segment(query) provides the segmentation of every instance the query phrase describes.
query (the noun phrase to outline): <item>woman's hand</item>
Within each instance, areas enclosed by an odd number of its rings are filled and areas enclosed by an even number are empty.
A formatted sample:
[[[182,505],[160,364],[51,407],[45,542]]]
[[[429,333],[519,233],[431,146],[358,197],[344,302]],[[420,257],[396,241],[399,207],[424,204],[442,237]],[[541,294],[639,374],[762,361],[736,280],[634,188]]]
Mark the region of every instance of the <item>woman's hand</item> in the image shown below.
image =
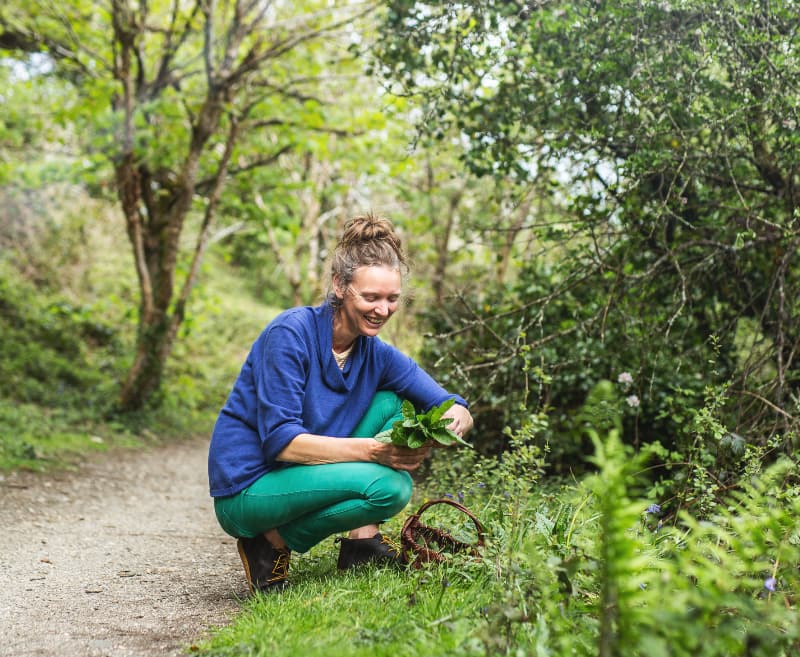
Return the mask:
[[[474,421],[468,409],[460,404],[455,404],[443,414],[442,419],[452,418],[452,422],[447,425],[448,428],[461,438],[472,429]]]
[[[397,470],[414,471],[420,466],[422,462],[430,453],[431,445],[427,444],[419,448],[414,449],[390,444],[383,443],[373,440],[373,460],[378,463],[392,468]]]

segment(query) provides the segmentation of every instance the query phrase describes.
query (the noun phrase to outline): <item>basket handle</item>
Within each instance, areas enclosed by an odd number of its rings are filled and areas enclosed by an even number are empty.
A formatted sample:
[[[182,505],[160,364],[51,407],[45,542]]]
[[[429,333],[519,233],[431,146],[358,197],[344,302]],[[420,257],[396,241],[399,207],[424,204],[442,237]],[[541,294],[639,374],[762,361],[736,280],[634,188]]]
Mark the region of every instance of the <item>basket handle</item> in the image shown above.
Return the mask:
[[[484,546],[484,539],[485,531],[483,526],[475,514],[462,504],[447,498],[438,498],[425,502],[414,515],[413,513],[405,523],[409,525],[413,518],[417,522],[422,514],[429,508],[438,504],[447,504],[466,514],[472,521],[476,529],[478,538],[476,546],[480,547]]]

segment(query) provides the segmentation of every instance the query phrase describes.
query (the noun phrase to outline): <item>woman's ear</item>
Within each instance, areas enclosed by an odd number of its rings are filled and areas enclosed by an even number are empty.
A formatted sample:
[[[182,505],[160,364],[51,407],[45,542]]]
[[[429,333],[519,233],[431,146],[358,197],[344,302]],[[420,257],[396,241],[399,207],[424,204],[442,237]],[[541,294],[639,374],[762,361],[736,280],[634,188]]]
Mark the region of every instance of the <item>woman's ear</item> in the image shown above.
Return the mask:
[[[345,292],[346,288],[341,284],[341,280],[338,275],[334,275],[332,279],[333,289],[335,295],[339,300],[343,299]]]

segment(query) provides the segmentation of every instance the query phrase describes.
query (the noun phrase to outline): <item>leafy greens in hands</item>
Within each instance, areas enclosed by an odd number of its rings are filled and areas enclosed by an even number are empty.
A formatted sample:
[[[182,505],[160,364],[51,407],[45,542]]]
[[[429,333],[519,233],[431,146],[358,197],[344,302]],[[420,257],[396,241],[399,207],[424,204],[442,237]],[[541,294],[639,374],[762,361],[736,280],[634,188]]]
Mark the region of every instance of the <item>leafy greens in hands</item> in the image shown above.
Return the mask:
[[[404,400],[402,404],[403,420],[397,420],[390,429],[377,434],[374,438],[382,442],[412,448],[419,448],[431,440],[447,446],[457,443],[470,447],[472,446],[447,427],[453,418],[442,418],[445,412],[456,402],[452,398],[424,413],[418,413],[410,401]]]

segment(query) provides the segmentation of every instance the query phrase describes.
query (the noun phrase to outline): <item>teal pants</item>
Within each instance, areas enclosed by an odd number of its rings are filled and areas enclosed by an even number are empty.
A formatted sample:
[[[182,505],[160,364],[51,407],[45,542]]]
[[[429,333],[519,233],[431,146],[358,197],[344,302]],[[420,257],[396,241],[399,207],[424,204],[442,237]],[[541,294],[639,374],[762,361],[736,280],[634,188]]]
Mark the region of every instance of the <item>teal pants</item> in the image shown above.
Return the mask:
[[[269,472],[241,492],[214,501],[216,515],[223,530],[235,537],[251,537],[275,527],[291,550],[304,552],[331,535],[366,525],[380,523],[402,511],[411,497],[412,481],[409,473],[378,464],[363,462],[348,462],[320,465],[293,465]],[[371,405],[353,433],[353,437],[370,437],[390,427],[401,416],[401,401],[394,393],[382,391],[377,393]]]

